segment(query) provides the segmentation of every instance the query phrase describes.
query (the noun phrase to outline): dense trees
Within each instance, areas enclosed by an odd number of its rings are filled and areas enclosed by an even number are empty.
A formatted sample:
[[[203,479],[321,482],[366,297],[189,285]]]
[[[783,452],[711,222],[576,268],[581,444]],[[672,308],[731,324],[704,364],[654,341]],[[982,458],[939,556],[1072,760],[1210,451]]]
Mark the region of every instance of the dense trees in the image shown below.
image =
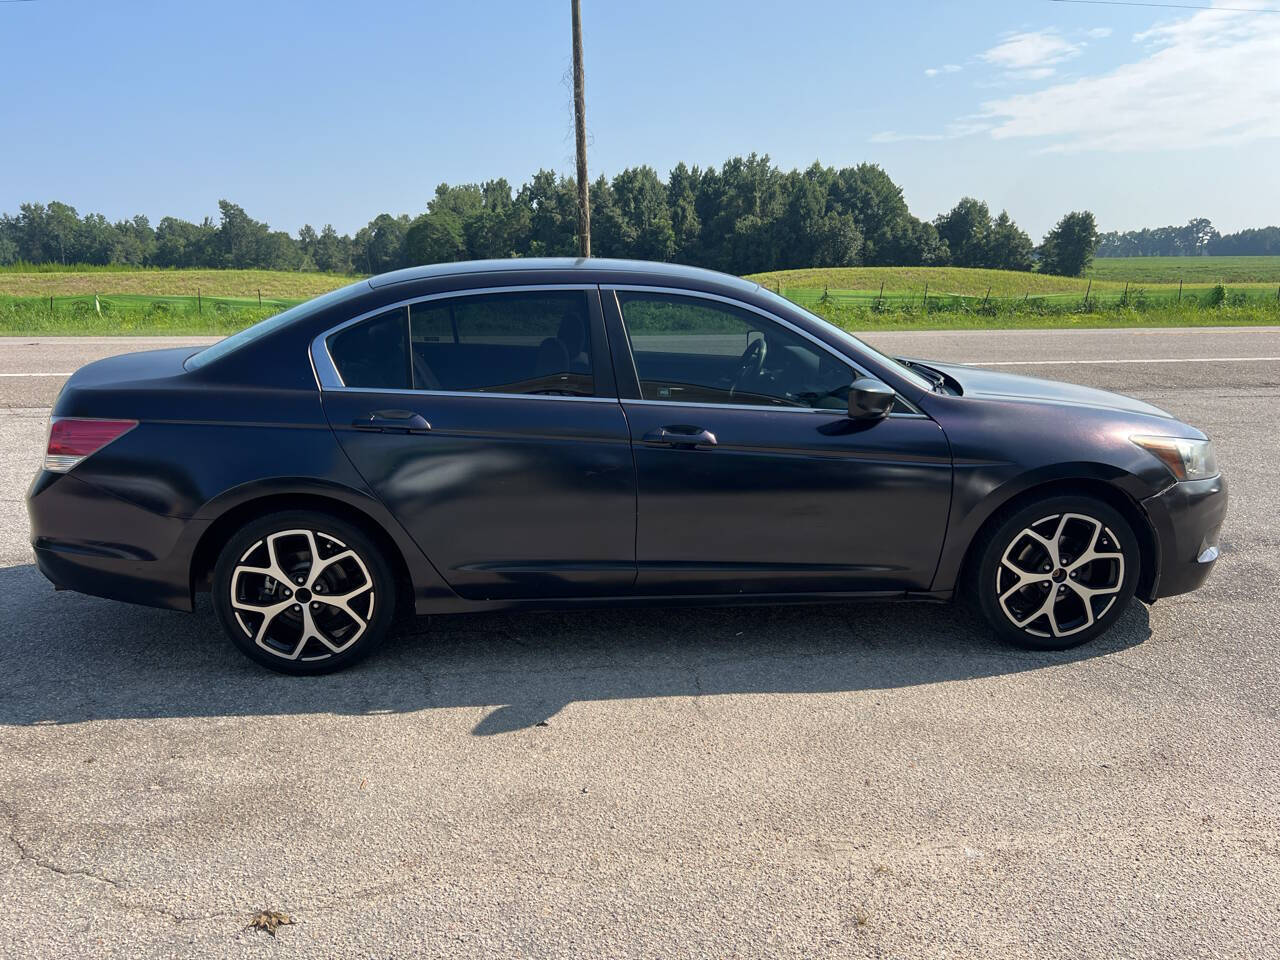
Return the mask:
[[[1029,271],[1033,268],[1033,246],[1030,237],[1013,222],[1005,210],[993,219],[986,204],[966,196],[950,212],[939,216],[934,223],[940,241],[946,245],[952,265],[964,267],[977,267]]]
[[[634,167],[592,183],[593,251],[596,255],[685,262],[740,274],[771,269],[852,265],[953,265],[1078,273],[1093,254],[1090,238],[1097,236],[1091,214],[1072,214],[1063,219],[1038,249],[1004,210],[993,217],[987,204],[968,196],[929,223],[910,214],[901,188],[878,166],[866,163],[837,169],[816,162],[802,170],[782,171],[766,157],[753,154],[707,168],[677,164],[663,180],[651,166]],[[0,215],[0,263],[112,264],[172,267],[235,267],[375,273],[419,263],[516,256],[573,256],[577,249],[576,189],[572,179],[542,169],[516,188],[505,179],[458,185],[440,184],[418,216],[379,214],[350,237],[329,226],[304,225],[294,237],[251,218],[238,204],[220,200],[217,218],[195,223],[167,216],[154,226],[143,216],[111,223],[99,214],[80,215],[66,203],[23,204],[16,215]],[[1280,252],[1280,227],[1221,237],[1205,219],[1181,227],[1102,236],[1100,255],[1205,252]]]
[[[1090,211],[1068,213],[1046,235],[1037,252],[1041,272],[1064,276],[1081,276],[1092,261],[1098,244],[1098,235],[1094,216]]]
[[[1170,226],[1123,232],[1109,232],[1101,236],[1097,256],[1102,257],[1147,256],[1242,255],[1280,255],[1280,227],[1272,226],[1259,229],[1247,229],[1234,234],[1222,235],[1207,218],[1194,218],[1184,226]]]

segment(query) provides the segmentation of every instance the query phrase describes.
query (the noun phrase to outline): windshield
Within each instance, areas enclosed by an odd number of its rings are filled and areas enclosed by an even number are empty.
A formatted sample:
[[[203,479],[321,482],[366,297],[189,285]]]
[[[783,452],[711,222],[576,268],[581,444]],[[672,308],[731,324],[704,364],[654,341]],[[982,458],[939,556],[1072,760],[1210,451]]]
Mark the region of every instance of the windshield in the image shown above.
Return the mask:
[[[931,391],[934,387],[929,380],[895,359],[887,356],[851,334],[832,323],[761,285],[758,291],[768,298],[793,310],[797,310],[830,328],[853,349],[870,354],[892,369],[897,374],[922,390]]]
[[[352,288],[367,283],[367,281],[356,282],[294,306],[280,313],[259,322],[235,334],[229,336],[187,358],[184,364],[185,369],[194,370],[219,359],[315,311],[347,298],[355,292]]]

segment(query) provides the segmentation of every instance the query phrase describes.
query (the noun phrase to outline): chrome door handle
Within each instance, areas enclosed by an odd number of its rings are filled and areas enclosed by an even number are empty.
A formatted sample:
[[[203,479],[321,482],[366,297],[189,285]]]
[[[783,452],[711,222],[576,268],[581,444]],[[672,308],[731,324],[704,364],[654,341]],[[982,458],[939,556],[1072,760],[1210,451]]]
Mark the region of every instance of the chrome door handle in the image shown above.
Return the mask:
[[[419,414],[406,410],[378,410],[357,418],[351,424],[355,429],[377,432],[420,434],[430,431],[432,426]]]
[[[642,436],[642,442],[653,445],[664,445],[679,448],[696,449],[702,447],[715,447],[718,441],[715,434],[704,428],[688,425],[672,425],[659,428]]]

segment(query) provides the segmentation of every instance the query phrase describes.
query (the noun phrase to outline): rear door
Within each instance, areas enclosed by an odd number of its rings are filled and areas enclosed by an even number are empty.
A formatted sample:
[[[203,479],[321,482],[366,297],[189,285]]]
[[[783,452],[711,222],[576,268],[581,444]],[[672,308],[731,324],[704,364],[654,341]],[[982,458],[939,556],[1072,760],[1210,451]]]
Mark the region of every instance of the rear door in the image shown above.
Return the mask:
[[[947,441],[939,425],[904,402],[889,418],[871,424],[847,418],[848,385],[861,373],[843,356],[791,325],[752,306],[690,291],[619,288],[602,292],[615,348],[615,368],[632,436],[637,472],[637,590],[646,594],[726,594],[824,592],[891,592],[928,589],[935,571],[948,516],[952,467]]]
[[[625,418],[616,396],[596,287],[559,286],[459,292],[412,301],[351,322],[324,337],[313,350],[329,420],[350,460],[457,592],[472,599],[596,596],[629,592],[634,581],[635,475]]]

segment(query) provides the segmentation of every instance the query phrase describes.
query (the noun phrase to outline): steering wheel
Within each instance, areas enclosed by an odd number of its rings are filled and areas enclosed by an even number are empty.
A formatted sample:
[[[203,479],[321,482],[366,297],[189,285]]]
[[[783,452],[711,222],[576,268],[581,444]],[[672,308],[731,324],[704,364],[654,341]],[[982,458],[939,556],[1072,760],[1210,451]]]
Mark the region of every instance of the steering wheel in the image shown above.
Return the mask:
[[[730,392],[731,396],[735,394],[740,386],[749,378],[754,379],[759,378],[763,372],[768,349],[766,340],[762,337],[750,343],[742,355],[739,364]]]

